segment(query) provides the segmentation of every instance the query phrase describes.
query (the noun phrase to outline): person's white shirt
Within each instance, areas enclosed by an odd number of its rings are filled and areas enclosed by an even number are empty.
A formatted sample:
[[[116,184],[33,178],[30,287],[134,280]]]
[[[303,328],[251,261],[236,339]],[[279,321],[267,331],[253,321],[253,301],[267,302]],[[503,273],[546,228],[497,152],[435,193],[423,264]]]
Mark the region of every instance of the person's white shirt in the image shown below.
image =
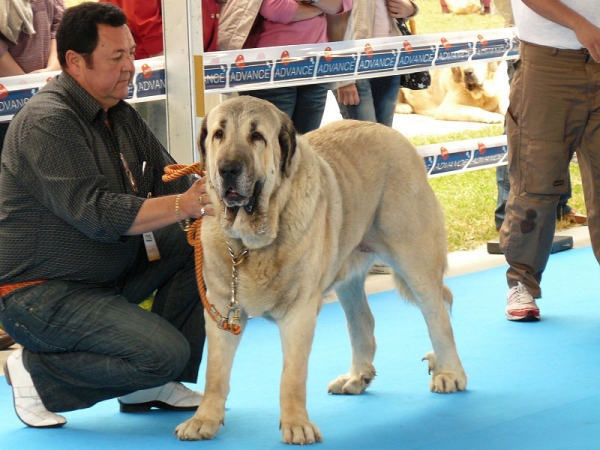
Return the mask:
[[[373,38],[383,37],[387,37],[392,36],[392,32],[388,9],[385,0],[375,0],[375,14],[373,32]],[[374,1],[372,0],[364,0],[367,1]]]
[[[519,39],[534,44],[557,48],[570,49],[581,49],[583,46],[578,40],[574,31],[549,20],[539,15],[528,7],[520,0],[512,0],[512,4],[513,14]],[[564,4],[584,17],[595,25],[600,27],[600,1],[596,0],[561,0]]]

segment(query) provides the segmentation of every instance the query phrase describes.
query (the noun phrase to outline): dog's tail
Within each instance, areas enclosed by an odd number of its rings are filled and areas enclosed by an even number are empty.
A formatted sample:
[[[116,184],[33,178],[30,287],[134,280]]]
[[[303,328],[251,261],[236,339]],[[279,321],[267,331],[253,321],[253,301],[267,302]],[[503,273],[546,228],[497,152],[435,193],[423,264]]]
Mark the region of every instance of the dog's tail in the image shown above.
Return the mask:
[[[416,305],[420,305],[420,302],[418,296],[416,296],[414,292],[407,283],[405,279],[401,277],[394,273],[394,278],[396,285],[401,297],[411,303]],[[442,287],[442,298],[448,310],[451,311],[452,306],[453,302],[453,296],[452,292],[449,287],[444,284]]]
[[[443,286],[443,299],[447,306],[449,310],[451,310],[453,302],[453,296],[452,292],[448,286],[444,285]]]

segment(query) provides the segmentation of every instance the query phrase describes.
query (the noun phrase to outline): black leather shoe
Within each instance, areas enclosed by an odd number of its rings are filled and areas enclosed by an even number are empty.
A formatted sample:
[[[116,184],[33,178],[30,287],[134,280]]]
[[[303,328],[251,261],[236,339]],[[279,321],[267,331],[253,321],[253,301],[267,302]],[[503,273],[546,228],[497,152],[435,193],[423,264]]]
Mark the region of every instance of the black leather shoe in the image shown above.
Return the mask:
[[[14,338],[13,340],[10,335],[3,330],[0,329],[0,350],[4,350],[10,347],[15,344]]]

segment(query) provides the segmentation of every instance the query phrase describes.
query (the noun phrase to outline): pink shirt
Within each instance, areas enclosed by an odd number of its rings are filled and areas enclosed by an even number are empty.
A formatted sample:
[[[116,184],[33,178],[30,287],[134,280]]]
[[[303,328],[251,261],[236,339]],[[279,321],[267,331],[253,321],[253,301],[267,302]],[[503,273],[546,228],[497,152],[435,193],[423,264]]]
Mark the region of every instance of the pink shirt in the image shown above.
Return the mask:
[[[291,21],[298,8],[298,4],[296,0],[263,0],[259,13],[265,18],[263,25],[263,30],[255,47],[265,47],[289,45],[322,43],[328,42],[327,35],[327,21],[325,15],[321,15],[307,20],[292,22]],[[339,13],[350,11],[352,7],[352,0],[342,0],[342,9]]]

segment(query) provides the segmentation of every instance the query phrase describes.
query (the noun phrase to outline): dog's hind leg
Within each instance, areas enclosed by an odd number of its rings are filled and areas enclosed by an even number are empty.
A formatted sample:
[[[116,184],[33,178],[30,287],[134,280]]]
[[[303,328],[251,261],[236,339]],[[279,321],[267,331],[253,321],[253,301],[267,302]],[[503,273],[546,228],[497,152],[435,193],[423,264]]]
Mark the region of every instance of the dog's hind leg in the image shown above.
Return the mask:
[[[403,273],[404,279],[396,274],[396,280],[402,293],[407,297],[405,290],[409,289],[414,296],[411,300],[420,308],[426,322],[434,351],[427,354],[423,359],[428,360],[429,372],[432,376],[430,384],[430,390],[439,393],[450,393],[466,389],[467,378],[458,355],[449,316],[448,309],[452,302],[452,295],[449,289],[443,284],[443,280],[432,280],[422,272],[416,273],[413,266]]]
[[[354,277],[345,284],[336,288],[336,294],[346,316],[352,351],[352,360],[350,370],[347,374],[339,376],[328,385],[328,392],[334,394],[360,394],[369,386],[376,374],[375,369],[372,363],[375,355],[376,345],[374,334],[374,319],[368,304],[364,289],[365,275]]]

